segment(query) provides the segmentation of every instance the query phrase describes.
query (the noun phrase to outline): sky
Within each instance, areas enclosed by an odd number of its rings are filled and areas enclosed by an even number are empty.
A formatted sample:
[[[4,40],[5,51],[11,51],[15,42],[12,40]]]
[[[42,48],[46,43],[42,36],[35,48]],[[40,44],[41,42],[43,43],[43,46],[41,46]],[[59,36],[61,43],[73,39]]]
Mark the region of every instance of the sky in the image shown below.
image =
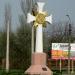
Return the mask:
[[[12,28],[15,29],[19,24],[19,14],[20,16],[22,11],[20,5],[20,0],[0,0],[0,27],[1,29],[4,25],[4,20],[5,8],[5,4],[9,3],[11,6],[11,11],[12,13],[11,12],[12,16]]]
[[[46,2],[47,6],[46,4],[48,10],[49,8],[49,11],[47,12],[52,13],[54,21],[57,21],[68,20],[68,17],[66,15],[68,14],[70,17],[71,21],[75,22],[73,21],[75,21],[75,16],[74,18],[75,14],[75,0],[47,0],[47,4]]]
[[[53,18],[53,22],[57,22],[62,21],[69,20],[67,16],[66,17],[67,13],[69,15],[72,22],[75,23],[75,16],[74,18],[75,14],[75,0],[38,0],[40,3],[40,1],[45,2],[44,11],[47,11],[49,15],[52,14]],[[19,19],[18,18],[20,14],[22,14],[21,6],[20,5],[20,1],[22,0],[0,0],[0,27],[1,29],[4,25],[4,14],[5,4],[8,3],[11,5],[12,11],[12,28],[15,29],[19,24]]]

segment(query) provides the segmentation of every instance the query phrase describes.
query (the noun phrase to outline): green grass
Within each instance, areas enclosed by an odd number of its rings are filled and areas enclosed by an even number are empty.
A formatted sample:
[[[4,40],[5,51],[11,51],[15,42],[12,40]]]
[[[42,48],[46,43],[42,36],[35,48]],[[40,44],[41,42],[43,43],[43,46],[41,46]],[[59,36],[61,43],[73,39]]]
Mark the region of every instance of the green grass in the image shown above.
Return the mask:
[[[25,75],[24,72],[26,71],[22,70],[18,70],[15,69],[11,70],[10,70],[7,74],[5,70],[0,70],[0,75]],[[64,71],[60,72],[59,70],[53,70],[53,75],[68,75],[67,72],[68,71]],[[70,75],[75,75],[75,73],[73,74]]]
[[[19,70],[10,70],[8,73],[4,70],[0,70],[0,75],[25,75],[24,72],[25,71]]]

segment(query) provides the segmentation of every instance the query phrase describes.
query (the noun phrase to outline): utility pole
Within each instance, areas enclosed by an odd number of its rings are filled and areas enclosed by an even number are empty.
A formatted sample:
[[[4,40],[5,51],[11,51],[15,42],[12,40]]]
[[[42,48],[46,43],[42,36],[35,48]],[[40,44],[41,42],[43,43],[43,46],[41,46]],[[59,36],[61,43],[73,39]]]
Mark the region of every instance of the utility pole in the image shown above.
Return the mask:
[[[6,38],[7,36],[6,43],[6,72],[9,72],[10,67],[9,62],[10,64],[9,59],[9,44],[10,40],[9,40],[11,29],[11,8],[10,4],[6,4],[5,9],[5,23],[6,27],[5,25],[6,29],[6,36],[7,34]]]
[[[9,23],[8,21],[7,32],[7,40],[6,53],[6,72],[9,72]]]
[[[35,0],[35,4],[34,2],[33,4],[34,0],[32,0],[33,5],[32,6],[32,11],[31,12],[33,16],[36,16],[37,14],[37,4]],[[34,52],[34,26],[32,24],[32,42],[31,44],[32,50],[31,50],[33,54]],[[31,23],[34,24],[34,23],[35,22]]]
[[[34,26],[32,26],[32,39],[31,46],[31,50],[32,52],[30,53],[34,53]]]
[[[71,44],[70,46],[71,40],[71,20],[69,16],[70,15],[65,15],[68,17],[69,21],[69,31],[68,29],[69,33],[68,36],[69,34],[68,42],[69,40],[68,49],[68,75],[70,75],[70,56]]]

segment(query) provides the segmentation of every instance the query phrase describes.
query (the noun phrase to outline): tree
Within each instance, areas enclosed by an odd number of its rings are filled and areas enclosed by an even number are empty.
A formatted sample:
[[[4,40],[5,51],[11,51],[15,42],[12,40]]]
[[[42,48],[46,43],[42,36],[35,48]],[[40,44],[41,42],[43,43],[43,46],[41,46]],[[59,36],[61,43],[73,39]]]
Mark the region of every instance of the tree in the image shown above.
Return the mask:
[[[51,43],[66,43],[66,42],[69,42],[68,38],[69,38],[69,27],[68,27],[68,22],[59,22],[59,23],[56,23],[52,25],[53,27],[52,27],[52,33],[50,35],[52,35],[49,37],[49,43],[51,44]],[[71,28],[72,29],[72,31],[71,31],[71,42],[73,42],[74,41],[74,35],[73,34],[75,34],[73,33],[73,28]],[[73,25],[72,26],[73,27]],[[72,33],[73,33],[73,34]],[[62,40],[61,40],[62,39]]]
[[[31,55],[31,27],[28,23],[27,25],[27,13],[30,12],[31,12],[32,8],[32,2],[33,4],[32,0],[21,0],[21,6],[23,14],[22,13],[19,17],[20,27],[18,27],[16,33],[15,34],[15,38],[16,36],[14,43],[15,41],[15,45],[13,49],[15,54],[14,57],[15,55],[14,65],[16,68],[27,69],[29,65],[31,62],[30,63]]]
[[[5,43],[6,39],[6,33],[4,31],[0,31],[0,58],[4,59],[5,58],[6,48],[6,41]]]
[[[52,25],[48,27],[50,29],[47,29],[47,30],[44,35],[45,35],[44,39],[45,38],[44,42],[46,40],[45,44],[43,45],[47,46],[44,48],[48,50],[45,51],[48,53],[49,51],[49,56],[52,56],[50,54],[50,50],[47,49],[50,48],[51,50],[52,44],[53,43],[68,43],[69,41],[69,26],[67,20],[66,22],[62,22],[54,23]],[[73,43],[75,39],[75,35],[73,34],[75,34],[74,30],[75,26],[74,28],[73,24],[71,24],[71,30],[72,28],[71,33],[71,35],[70,39],[71,43]]]

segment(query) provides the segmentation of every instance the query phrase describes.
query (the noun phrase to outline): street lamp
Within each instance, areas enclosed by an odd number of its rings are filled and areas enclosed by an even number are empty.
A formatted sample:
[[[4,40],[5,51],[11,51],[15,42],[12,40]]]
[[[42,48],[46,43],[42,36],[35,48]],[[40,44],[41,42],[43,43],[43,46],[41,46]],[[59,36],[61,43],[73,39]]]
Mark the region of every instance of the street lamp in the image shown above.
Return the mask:
[[[68,36],[69,34],[68,42],[69,40],[68,49],[68,75],[70,75],[70,55],[71,45],[70,47],[71,39],[71,20],[69,15],[65,15],[68,17],[69,21],[69,32]]]

